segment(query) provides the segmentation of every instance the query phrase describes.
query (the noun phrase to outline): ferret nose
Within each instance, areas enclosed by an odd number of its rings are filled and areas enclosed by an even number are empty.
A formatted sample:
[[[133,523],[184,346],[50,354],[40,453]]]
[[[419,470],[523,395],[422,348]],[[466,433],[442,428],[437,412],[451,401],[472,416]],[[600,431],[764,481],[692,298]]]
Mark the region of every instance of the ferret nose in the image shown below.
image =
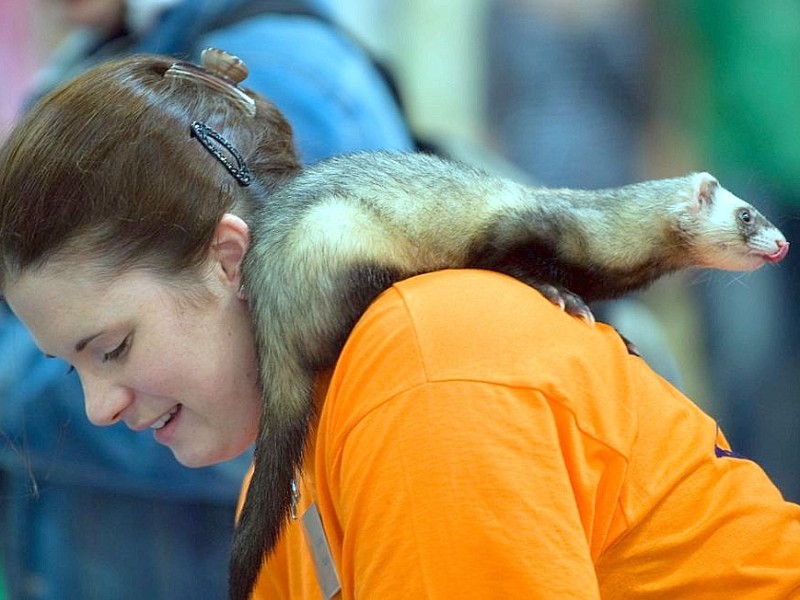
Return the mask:
[[[779,239],[775,241],[778,248],[776,252],[766,257],[769,262],[776,263],[784,259],[787,254],[789,250],[790,243],[784,239]]]

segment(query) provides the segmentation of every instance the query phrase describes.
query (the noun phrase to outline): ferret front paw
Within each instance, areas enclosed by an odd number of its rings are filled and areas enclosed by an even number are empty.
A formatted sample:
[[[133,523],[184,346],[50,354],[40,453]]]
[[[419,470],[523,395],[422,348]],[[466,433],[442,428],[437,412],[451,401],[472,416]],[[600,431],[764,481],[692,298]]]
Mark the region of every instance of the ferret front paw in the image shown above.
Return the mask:
[[[554,304],[558,306],[568,314],[581,319],[591,324],[595,324],[595,319],[591,310],[581,297],[565,288],[548,283],[538,282],[533,282],[529,284],[540,292],[544,297]]]

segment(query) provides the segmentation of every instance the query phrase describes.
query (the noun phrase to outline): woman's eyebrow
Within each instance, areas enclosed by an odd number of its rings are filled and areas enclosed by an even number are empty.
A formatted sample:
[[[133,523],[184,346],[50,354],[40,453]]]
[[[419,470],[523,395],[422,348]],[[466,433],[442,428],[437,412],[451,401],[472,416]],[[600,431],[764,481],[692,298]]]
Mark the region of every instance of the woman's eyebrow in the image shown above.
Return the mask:
[[[84,350],[88,344],[95,339],[103,334],[105,332],[100,332],[86,337],[77,342],[75,346],[75,351],[80,352]],[[44,353],[46,358],[58,358],[57,356],[46,353]]]
[[[79,353],[84,350],[87,345],[93,340],[101,335],[104,332],[100,332],[86,337],[77,342],[75,346],[75,351]]]

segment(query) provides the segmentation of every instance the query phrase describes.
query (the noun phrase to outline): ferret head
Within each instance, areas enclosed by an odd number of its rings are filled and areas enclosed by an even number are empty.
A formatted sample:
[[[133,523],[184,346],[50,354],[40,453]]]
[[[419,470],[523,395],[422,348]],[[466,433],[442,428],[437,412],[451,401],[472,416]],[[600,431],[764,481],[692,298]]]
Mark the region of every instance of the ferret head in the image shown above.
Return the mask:
[[[789,244],[783,234],[756,209],[721,186],[715,178],[706,172],[693,175],[693,195],[688,208],[693,223],[696,258],[702,266],[733,271],[747,271],[756,269],[767,263],[777,263],[785,257],[789,249]]]

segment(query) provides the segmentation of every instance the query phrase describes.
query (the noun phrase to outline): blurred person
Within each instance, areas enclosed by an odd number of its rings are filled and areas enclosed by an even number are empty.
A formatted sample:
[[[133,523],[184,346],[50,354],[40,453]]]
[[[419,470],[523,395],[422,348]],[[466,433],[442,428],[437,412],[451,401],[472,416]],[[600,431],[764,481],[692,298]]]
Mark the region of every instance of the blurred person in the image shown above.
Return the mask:
[[[0,4],[0,141],[2,141],[16,118],[26,93],[26,88],[35,63],[29,50],[31,41],[27,35],[31,24],[31,12],[28,2],[7,2]],[[0,599],[6,599],[3,558],[8,549],[0,545]],[[8,491],[3,478],[0,474],[0,505],[5,505]],[[0,300],[0,321],[4,318],[6,310],[4,303]],[[9,359],[5,354],[0,354],[0,363],[7,363]],[[0,528],[0,538],[7,536],[6,528]],[[3,444],[3,433],[0,427],[0,449]],[[0,405],[5,401],[5,396],[0,393]]]
[[[648,69],[651,40],[647,14],[637,0],[617,0],[610,2],[588,2],[581,0],[497,0],[489,4],[487,23],[487,78],[486,121],[492,143],[499,152],[538,184],[554,187],[594,189],[611,188],[643,179],[642,136],[651,106]],[[633,341],[654,369],[680,388],[683,379],[667,342],[662,323],[644,303],[632,297],[594,306],[598,318],[613,323]]]
[[[532,0],[499,0],[490,4],[487,27],[488,51],[486,116],[492,140],[507,157],[544,185],[595,188],[618,187],[638,177],[644,165],[641,159],[641,133],[647,120],[650,102],[647,67],[650,44],[646,14],[635,0],[616,0],[611,2]]]
[[[80,383],[63,362],[46,359],[8,308],[0,304],[0,492],[2,511],[0,545],[11,596],[20,599],[65,599],[220,598],[226,595],[226,570],[235,501],[250,456],[202,470],[184,469],[149,436],[136,435],[122,425],[104,431],[91,426],[84,413]],[[301,159],[306,163],[344,152],[376,148],[409,149],[412,143],[393,96],[369,58],[332,23],[328,2],[272,2],[240,0],[42,0],[51,6],[54,2],[73,28],[35,81],[29,105],[39,96],[95,63],[111,57],[135,53],[163,53],[196,60],[205,46],[221,46],[244,58],[249,68],[248,86],[270,97],[290,119]]]
[[[249,85],[258,90],[267,89],[270,97],[290,118],[304,162],[311,163],[334,152],[381,147],[409,147],[410,141],[402,116],[395,107],[397,98],[387,87],[384,77],[376,71],[374,61],[333,23],[335,16],[332,0],[37,0],[65,4],[64,15],[76,27],[54,54],[53,63],[42,70],[32,94],[34,98],[93,64],[118,55],[146,52],[159,52],[193,59],[206,46],[224,46],[233,38],[239,56],[250,66]],[[305,47],[296,40],[295,29],[303,31]],[[353,94],[360,89],[364,97]]]
[[[800,79],[795,72],[800,54],[800,5],[792,0],[777,0],[765,6],[745,0],[680,0],[658,5],[655,21],[662,41],[661,66],[663,72],[662,105],[674,128],[726,184],[740,191],[740,195],[762,206],[792,244],[800,241],[800,122],[796,116],[800,98]],[[780,266],[742,277],[719,273],[708,276],[703,285],[694,286],[704,314],[704,335],[711,389],[719,404],[720,420],[740,453],[761,463],[789,499],[800,500],[800,316],[795,305],[800,286],[800,259],[791,253]]]
[[[32,48],[32,41],[27,34],[30,30],[32,19],[31,10],[28,2],[7,2],[0,4],[0,140],[2,140],[19,112],[20,106],[25,96],[30,77],[35,64]]]

